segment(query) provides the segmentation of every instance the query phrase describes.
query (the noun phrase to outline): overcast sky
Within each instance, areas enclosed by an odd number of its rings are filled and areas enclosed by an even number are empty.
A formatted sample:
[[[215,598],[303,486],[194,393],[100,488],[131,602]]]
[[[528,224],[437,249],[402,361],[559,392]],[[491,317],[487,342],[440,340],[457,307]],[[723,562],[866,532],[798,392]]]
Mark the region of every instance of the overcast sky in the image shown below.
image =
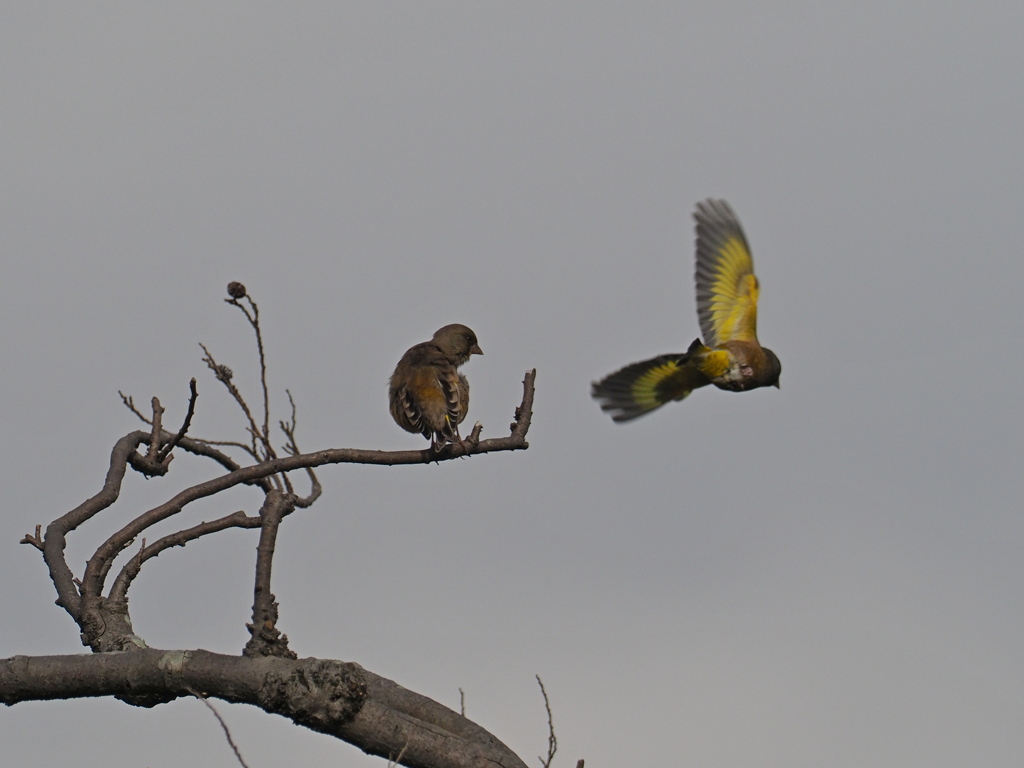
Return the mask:
[[[471,325],[485,353],[465,366],[484,436],[506,435],[525,369],[539,369],[531,449],[424,467],[324,467],[324,498],[283,525],[274,574],[282,627],[298,654],[350,660],[457,709],[461,686],[470,716],[531,762],[546,749],[546,720],[534,673],[542,675],[553,704],[561,767],[658,765],[785,768],[1019,766],[1024,762],[1024,543],[1020,342],[1024,181],[1024,5],[1018,2],[412,3],[204,3],[21,3],[5,8],[0,34],[0,328],[5,439],[0,448],[7,500],[0,530],[0,656],[83,652],[75,625],[60,608],[38,553],[17,541],[99,490],[114,441],[139,425],[116,394],[161,398],[173,424],[183,416],[190,377],[200,379],[194,436],[239,440],[244,423],[200,361],[203,341],[256,400],[252,331],[222,299],[228,280],[243,281],[262,308],[275,418],[287,416],[286,387],[299,403],[299,446],[399,449],[425,446],[389,419],[386,380],[402,352],[448,322]],[[727,198],[743,222],[761,283],[758,335],[783,361],[782,387],[739,394],[707,389],[631,424],[614,425],[589,397],[590,381],[637,359],[684,350],[698,333],[693,291],[693,205],[705,197]],[[215,719],[195,700],[142,710],[111,700],[23,704],[0,711],[5,765],[235,766]],[[131,591],[134,628],[152,646],[238,653],[247,638],[256,531],[229,531],[150,561]],[[248,707],[219,705],[250,766],[383,766],[352,747]],[[76,570],[114,527],[216,469],[182,455],[163,480],[129,476],[120,503],[71,537],[69,559]],[[242,491],[187,510],[177,528],[239,509],[256,513],[259,495]]]

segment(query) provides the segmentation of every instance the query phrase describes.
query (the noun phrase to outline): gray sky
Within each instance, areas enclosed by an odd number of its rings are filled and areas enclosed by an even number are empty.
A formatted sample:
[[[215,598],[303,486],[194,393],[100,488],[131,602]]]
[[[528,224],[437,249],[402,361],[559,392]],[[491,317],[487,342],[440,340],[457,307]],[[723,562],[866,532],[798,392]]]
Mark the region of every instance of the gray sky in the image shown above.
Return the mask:
[[[274,575],[283,628],[300,654],[351,660],[456,708],[462,686],[470,715],[530,762],[546,748],[546,722],[533,674],[543,676],[554,705],[561,764],[787,767],[1020,765],[1024,757],[1024,586],[1019,335],[1024,183],[1024,7],[1019,3],[432,3],[193,3],[31,4],[6,8],[0,35],[0,227],[5,479],[0,655],[82,652],[73,623],[58,607],[38,553],[16,542],[99,489],[114,440],[138,426],[116,395],[160,396],[173,423],[183,415],[189,377],[200,378],[196,436],[237,439],[243,424],[200,361],[203,340],[255,397],[251,332],[222,300],[228,280],[244,281],[263,310],[275,413],[286,416],[286,386],[299,402],[300,446],[399,449],[425,444],[391,423],[385,381],[403,350],[450,321],[470,324],[487,354],[466,366],[484,436],[505,434],[526,368],[539,368],[531,450],[420,468],[338,467],[323,469],[324,499],[283,526]],[[783,360],[782,389],[736,394],[706,389],[633,424],[614,425],[589,398],[589,382],[630,361],[685,349],[698,332],[692,281],[694,203],[709,196],[728,198],[744,224],[762,286],[759,335]],[[0,738],[8,765],[234,766],[215,719],[195,700],[140,711],[111,700],[20,705],[0,712]],[[135,628],[152,646],[239,652],[246,638],[256,533],[235,531],[165,554],[147,566],[131,592]],[[251,766],[381,765],[351,747],[247,707],[220,706]],[[113,527],[213,469],[181,456],[167,479],[129,478],[120,504],[72,538],[69,558],[77,569]],[[260,502],[244,492],[189,511],[183,525]]]

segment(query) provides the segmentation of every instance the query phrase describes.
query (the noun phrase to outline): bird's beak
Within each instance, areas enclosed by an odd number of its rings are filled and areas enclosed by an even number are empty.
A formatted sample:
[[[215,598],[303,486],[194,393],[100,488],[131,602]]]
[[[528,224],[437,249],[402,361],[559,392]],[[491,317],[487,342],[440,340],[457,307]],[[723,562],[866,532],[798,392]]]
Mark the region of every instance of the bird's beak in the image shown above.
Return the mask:
[[[780,382],[778,381],[776,381],[773,386],[777,389],[781,389]]]
[[[480,345],[474,345],[470,350],[470,354],[477,354],[481,355],[483,354],[482,349],[478,346]]]

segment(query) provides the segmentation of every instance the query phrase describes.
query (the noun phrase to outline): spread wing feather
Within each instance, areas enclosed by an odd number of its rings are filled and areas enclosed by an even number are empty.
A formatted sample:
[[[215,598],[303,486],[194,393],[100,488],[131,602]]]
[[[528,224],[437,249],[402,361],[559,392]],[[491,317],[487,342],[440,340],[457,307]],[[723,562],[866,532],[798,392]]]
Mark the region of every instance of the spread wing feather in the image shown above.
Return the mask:
[[[708,347],[716,347],[733,340],[756,341],[756,316],[759,287],[753,268],[750,250],[738,219],[726,201],[709,199],[697,205],[695,216],[697,225],[696,262],[696,291],[698,315],[704,342]]]

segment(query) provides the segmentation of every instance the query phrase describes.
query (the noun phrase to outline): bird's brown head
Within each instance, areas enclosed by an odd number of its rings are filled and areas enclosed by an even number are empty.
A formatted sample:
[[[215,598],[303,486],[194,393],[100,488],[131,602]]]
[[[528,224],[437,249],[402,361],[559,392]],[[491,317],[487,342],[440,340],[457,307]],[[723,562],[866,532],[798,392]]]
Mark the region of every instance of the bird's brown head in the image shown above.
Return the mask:
[[[466,326],[461,324],[451,324],[443,327],[434,334],[432,341],[458,367],[467,361],[472,354],[483,354],[474,332]]]
[[[781,363],[776,355],[770,349],[764,348],[768,365],[764,377],[764,383],[760,386],[773,386],[776,388],[780,388]]]

